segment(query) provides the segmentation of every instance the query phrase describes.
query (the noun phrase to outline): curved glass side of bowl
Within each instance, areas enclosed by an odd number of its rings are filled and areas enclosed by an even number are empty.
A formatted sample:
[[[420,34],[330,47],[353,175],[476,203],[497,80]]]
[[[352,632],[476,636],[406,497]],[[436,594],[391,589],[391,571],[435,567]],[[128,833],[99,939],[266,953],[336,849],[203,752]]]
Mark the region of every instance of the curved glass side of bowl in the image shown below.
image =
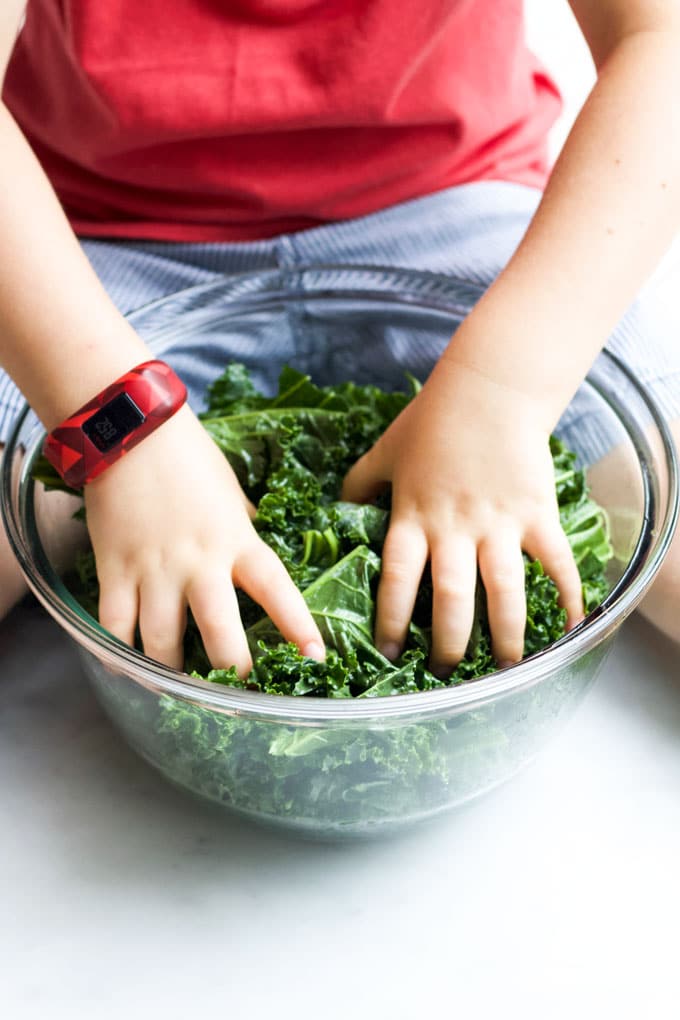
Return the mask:
[[[610,569],[611,594],[589,619],[550,649],[478,682],[447,690],[350,703],[266,696],[218,687],[170,671],[115,641],[77,604],[59,576],[49,539],[44,497],[37,515],[30,466],[42,443],[42,429],[26,412],[17,424],[2,467],[2,510],[10,539],[32,589],[78,645],[86,671],[102,704],[133,747],[174,783],[227,809],[316,838],[358,837],[389,831],[465,802],[508,778],[534,756],[572,711],[600,670],[615,631],[647,590],[668,548],[677,515],[677,473],[672,442],[660,414],[626,369],[611,356],[602,355],[555,430],[573,448],[610,520],[615,556]],[[393,270],[330,267],[245,275],[194,288],[150,305],[129,318],[157,355],[166,356],[180,373],[192,368],[199,351],[201,388],[217,376],[229,359],[253,366],[256,384],[271,391],[284,362],[301,367],[322,384],[350,379],[398,388],[407,372],[423,379],[480,292],[475,286],[432,275]]]

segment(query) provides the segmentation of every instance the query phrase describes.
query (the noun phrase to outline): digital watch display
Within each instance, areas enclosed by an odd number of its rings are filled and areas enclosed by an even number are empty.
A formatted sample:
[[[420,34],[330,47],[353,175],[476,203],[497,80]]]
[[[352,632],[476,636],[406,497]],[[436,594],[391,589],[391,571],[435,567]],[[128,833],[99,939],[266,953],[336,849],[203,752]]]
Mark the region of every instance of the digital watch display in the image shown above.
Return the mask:
[[[136,428],[146,420],[144,415],[127,393],[121,393],[83,423],[82,429],[85,434],[101,453],[107,453],[120,443]]]

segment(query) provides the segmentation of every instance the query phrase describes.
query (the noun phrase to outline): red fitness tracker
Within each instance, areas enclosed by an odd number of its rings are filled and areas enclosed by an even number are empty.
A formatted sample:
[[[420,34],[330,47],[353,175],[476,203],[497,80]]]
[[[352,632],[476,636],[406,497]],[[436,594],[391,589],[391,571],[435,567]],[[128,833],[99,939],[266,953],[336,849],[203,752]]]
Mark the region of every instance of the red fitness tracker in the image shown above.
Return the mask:
[[[186,401],[187,391],[185,386],[169,366],[161,361],[153,360],[138,365],[106,388],[46,436],[43,453],[70,487],[79,488],[96,477],[174,414]]]

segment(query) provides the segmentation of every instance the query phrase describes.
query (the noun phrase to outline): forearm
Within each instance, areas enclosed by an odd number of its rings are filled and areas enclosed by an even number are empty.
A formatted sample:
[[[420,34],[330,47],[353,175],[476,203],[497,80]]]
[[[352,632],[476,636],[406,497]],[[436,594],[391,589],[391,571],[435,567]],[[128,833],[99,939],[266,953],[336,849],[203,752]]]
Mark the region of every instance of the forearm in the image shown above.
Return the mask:
[[[616,323],[669,246],[680,222],[680,111],[676,100],[680,93],[680,35],[674,31],[644,32],[622,37],[604,61],[596,85],[575,124],[551,176],[539,208],[513,258],[465,322],[444,357],[502,385],[523,391],[543,405],[549,427],[562,412]]]
[[[0,103],[0,317],[0,362],[13,378],[48,429],[52,427],[126,370],[149,356],[146,347],[110,301],[81,248],[41,167],[6,108]]]

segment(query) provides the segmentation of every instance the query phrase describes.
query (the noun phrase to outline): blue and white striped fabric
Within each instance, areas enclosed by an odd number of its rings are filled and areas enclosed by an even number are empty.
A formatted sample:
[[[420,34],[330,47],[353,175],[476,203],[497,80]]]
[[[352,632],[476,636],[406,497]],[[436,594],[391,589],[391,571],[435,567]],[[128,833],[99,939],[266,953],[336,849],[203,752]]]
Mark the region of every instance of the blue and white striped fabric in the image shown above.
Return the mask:
[[[120,311],[126,314],[153,300],[224,275],[259,270],[330,264],[380,265],[432,271],[488,287],[506,263],[522,237],[540,199],[540,192],[517,184],[498,182],[481,182],[449,189],[360,218],[261,241],[236,243],[181,243],[85,240],[82,244],[93,266]],[[618,325],[607,345],[632,368],[638,380],[650,389],[668,420],[680,418],[680,248],[675,246]],[[24,400],[10,379],[0,372],[0,442],[4,442]],[[183,377],[192,391],[191,366],[182,361]],[[203,377],[197,364],[196,383]]]

